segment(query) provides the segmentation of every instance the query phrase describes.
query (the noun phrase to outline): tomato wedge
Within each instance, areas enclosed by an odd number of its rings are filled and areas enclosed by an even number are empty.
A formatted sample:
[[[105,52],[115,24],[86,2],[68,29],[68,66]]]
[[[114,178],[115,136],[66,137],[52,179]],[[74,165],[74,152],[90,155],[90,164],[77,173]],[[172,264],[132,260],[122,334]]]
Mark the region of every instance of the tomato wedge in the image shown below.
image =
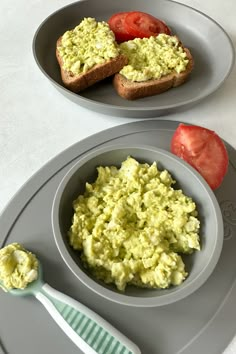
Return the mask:
[[[127,32],[135,37],[143,38],[145,37],[156,36],[161,33],[164,33],[170,35],[171,32],[167,25],[162,21],[146,13],[138,11],[132,11],[134,12],[129,12],[125,17],[124,23],[124,27]]]
[[[128,13],[129,12],[121,12],[113,15],[109,18],[108,22],[110,29],[114,32],[115,38],[117,42],[121,42],[131,40],[135,38],[135,37],[127,32],[125,28],[124,23],[126,17]]]
[[[181,123],[176,130],[171,141],[171,152],[183,159],[196,169],[205,179],[213,190],[220,186],[227,171],[229,160],[227,150],[222,140],[214,131],[198,126],[189,126]]]

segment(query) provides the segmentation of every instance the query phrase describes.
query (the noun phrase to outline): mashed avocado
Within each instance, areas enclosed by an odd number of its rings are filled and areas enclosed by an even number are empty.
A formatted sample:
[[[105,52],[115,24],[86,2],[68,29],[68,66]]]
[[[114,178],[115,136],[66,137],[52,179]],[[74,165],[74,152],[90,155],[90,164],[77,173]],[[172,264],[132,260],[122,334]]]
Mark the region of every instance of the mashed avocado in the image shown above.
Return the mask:
[[[0,282],[2,283],[3,289],[7,291],[13,289],[13,288],[22,289],[26,288],[28,284],[37,279],[38,275],[38,261],[35,255],[23,248],[20,244],[16,243],[12,243],[5,247],[0,250]]]
[[[85,18],[82,22],[72,30],[66,32],[62,37],[61,44],[58,48],[59,53],[63,60],[63,68],[68,71],[70,71],[74,74],[84,73],[97,64],[101,64],[113,58],[117,57],[120,53],[118,45],[116,44],[114,35],[105,21],[98,22],[93,18]]]
[[[96,277],[107,283],[115,283],[119,290],[124,290],[127,284],[132,284],[142,287],[166,288],[172,285],[180,285],[187,275],[183,261],[179,253],[189,254],[200,249],[199,240],[199,231],[200,223],[197,217],[196,206],[192,199],[184,195],[182,190],[175,190],[172,186],[175,182],[167,170],[159,171],[155,162],[151,165],[138,163],[134,158],[128,157],[122,164],[120,168],[114,167],[98,167],[98,177],[93,184],[87,183],[84,195],[80,195],[73,203],[74,213],[72,224],[68,234],[70,245],[80,252],[83,263]]]
[[[179,73],[185,70],[189,61],[185,52],[179,44],[178,39],[174,36],[170,36],[165,34],[161,34],[155,37],[145,38],[137,38],[120,44],[121,52],[128,57],[129,61],[128,65],[124,66],[120,73],[128,79],[128,80],[140,82],[154,79],[158,79],[174,71]]]

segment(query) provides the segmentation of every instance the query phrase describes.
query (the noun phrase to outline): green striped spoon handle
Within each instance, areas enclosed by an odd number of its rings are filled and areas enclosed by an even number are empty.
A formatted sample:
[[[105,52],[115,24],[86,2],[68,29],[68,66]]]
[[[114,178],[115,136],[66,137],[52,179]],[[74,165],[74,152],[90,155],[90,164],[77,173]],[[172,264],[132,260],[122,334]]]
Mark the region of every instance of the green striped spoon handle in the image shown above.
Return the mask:
[[[42,303],[60,327],[77,346],[86,354],[141,354],[140,349],[130,340],[100,316],[82,304],[66,295],[56,290],[47,284],[45,282],[40,289],[34,293],[35,297]]]

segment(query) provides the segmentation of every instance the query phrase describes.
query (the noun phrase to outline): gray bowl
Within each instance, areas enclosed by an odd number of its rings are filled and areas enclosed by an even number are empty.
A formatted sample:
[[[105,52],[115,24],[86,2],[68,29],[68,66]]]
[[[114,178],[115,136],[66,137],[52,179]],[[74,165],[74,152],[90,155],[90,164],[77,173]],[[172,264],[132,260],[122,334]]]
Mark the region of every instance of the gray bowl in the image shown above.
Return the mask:
[[[131,117],[144,118],[155,117],[187,109],[212,93],[221,86],[232,70],[234,62],[234,49],[230,38],[220,25],[210,18],[199,11],[175,1],[163,0],[89,0],[83,0],[65,6],[47,17],[38,28],[33,39],[33,54],[39,68],[61,94],[73,102],[84,107],[100,113],[122,117]],[[111,15],[117,12],[138,10],[149,13],[165,21],[172,30],[173,34],[177,34],[186,47],[190,49],[196,63],[189,79],[184,85],[161,94],[154,96],[132,101],[122,99],[115,91],[109,78],[77,94],[72,92],[65,88],[62,82],[59,67],[56,60],[55,52],[57,39],[66,31],[75,27],[85,17],[94,17],[99,21],[108,20]],[[222,61],[222,53],[224,53],[224,57]]]
[[[223,222],[221,212],[215,195],[202,177],[188,164],[174,155],[164,150],[148,146],[120,145],[115,145],[98,149],[87,154],[74,165],[65,176],[57,189],[52,208],[52,223],[55,240],[60,253],[63,259],[69,268],[79,280],[96,293],[108,299],[125,305],[145,307],[159,306],[169,304],[188,296],[200,287],[212,273],[219,259],[223,243]],[[84,187],[86,182],[93,182],[96,178],[96,167],[115,165],[120,166],[121,162],[126,159],[128,155],[132,156],[140,162],[144,162],[151,163],[156,160],[159,169],[167,169],[172,175],[177,182],[176,188],[181,188],[185,194],[193,198],[196,203],[201,223],[201,251],[197,251],[190,255],[183,257],[189,274],[187,278],[181,285],[167,289],[143,289],[132,286],[128,286],[124,293],[119,292],[113,285],[107,285],[100,281],[95,279],[88,271],[84,269],[80,261],[78,254],[69,246],[67,234],[71,224],[73,212],[72,203],[78,196],[84,192]]]

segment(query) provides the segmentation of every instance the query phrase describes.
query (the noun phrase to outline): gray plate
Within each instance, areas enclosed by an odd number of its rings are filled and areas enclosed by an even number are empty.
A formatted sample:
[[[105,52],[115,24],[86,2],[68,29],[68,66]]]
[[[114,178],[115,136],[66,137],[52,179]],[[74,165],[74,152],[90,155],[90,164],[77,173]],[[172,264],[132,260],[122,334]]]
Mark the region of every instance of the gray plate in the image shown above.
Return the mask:
[[[226,347],[236,332],[236,273],[235,260],[236,238],[236,192],[234,187],[236,171],[236,151],[227,144],[227,148],[230,156],[230,164],[228,173],[222,185],[216,192],[216,196],[221,205],[224,218],[225,236],[221,257],[214,271],[208,280],[197,292],[174,304],[155,308],[138,308],[121,305],[107,300],[88,289],[70,272],[61,258],[54,241],[51,223],[51,211],[54,195],[59,183],[69,168],[87,152],[100,146],[121,143],[136,143],[152,145],[169,150],[170,139],[179,122],[155,120],[127,124],[107,130],[79,142],[59,155],[46,165],[28,181],[11,201],[0,218],[0,226],[2,242],[0,246],[16,241],[23,244],[41,257],[45,275],[45,279],[49,284],[80,301],[100,314],[133,340],[141,349],[143,354],[197,354],[201,353],[220,354]],[[0,340],[3,353],[14,354],[49,354],[53,353],[62,354],[68,353],[77,354],[81,353],[69,339],[62,332],[39,302],[34,298],[29,297],[19,298],[0,292],[1,319],[0,326]]]
[[[190,7],[168,0],[118,0],[84,0],[64,7],[51,15],[39,27],[34,37],[33,44],[33,51],[35,59],[40,69],[57,89],[70,100],[84,107],[104,114],[115,115],[122,117],[135,117],[140,118],[155,117],[188,108],[214,92],[225,80],[231,72],[234,61],[234,50],[231,40],[219,24],[204,14]],[[63,86],[60,75],[59,67],[56,61],[55,52],[56,41],[66,30],[74,28],[84,17],[94,17],[98,20],[106,20],[115,12],[137,10],[149,13],[165,21],[171,28],[173,33],[178,35],[186,47],[190,49],[195,61],[195,67],[188,82],[178,88],[172,89],[162,94],[133,101],[129,101],[122,98],[117,94],[112,86],[111,79],[106,80],[85,90],[79,94],[72,93]],[[224,60],[222,60],[222,52],[224,52]]]

